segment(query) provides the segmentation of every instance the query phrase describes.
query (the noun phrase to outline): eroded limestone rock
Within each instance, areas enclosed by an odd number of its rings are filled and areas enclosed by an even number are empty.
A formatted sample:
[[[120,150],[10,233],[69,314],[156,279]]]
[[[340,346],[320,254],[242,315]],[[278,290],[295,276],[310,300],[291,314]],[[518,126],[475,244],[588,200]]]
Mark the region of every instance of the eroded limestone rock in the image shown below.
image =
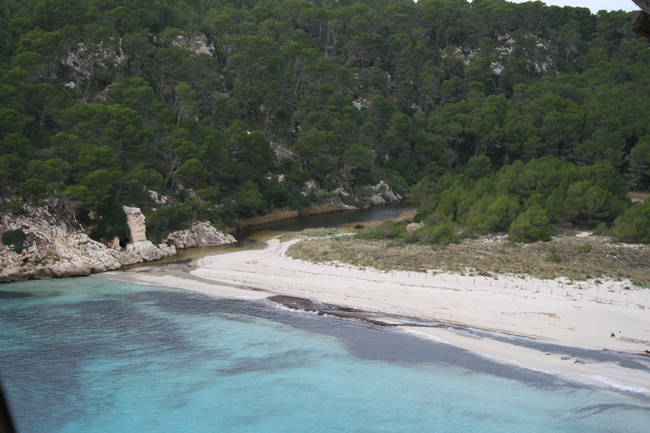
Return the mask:
[[[369,200],[372,205],[381,205],[386,204],[386,201],[381,195],[377,194],[373,194],[369,199]]]
[[[381,180],[380,182],[372,187],[375,193],[370,197],[371,204],[376,205],[399,202],[402,198],[400,195],[392,191],[390,187],[385,181]]]
[[[166,237],[165,242],[173,245],[177,248],[188,248],[202,246],[218,246],[232,244],[237,242],[233,236],[219,231],[207,221],[194,222],[188,229],[172,232]]]
[[[135,261],[132,263],[138,263],[143,261],[147,262],[156,260],[176,254],[176,248],[162,243],[157,246],[148,240],[145,240],[127,244],[126,249],[126,256],[125,261],[129,261],[133,258]]]
[[[146,235],[146,230],[145,217],[139,208],[126,206],[121,206],[127,218],[127,224],[130,231],[130,238],[132,243],[142,242],[147,240]]]
[[[38,207],[26,206],[21,214],[8,212],[0,214],[0,234],[10,230],[21,230],[26,235],[21,249],[14,245],[5,245],[0,242],[0,281],[14,281],[51,276],[58,277],[84,275],[118,269],[123,266],[158,259],[175,254],[176,250],[173,246],[163,245],[155,246],[150,241],[139,242],[127,249],[111,248],[90,238],[79,224],[69,217],[57,214],[46,207]]]

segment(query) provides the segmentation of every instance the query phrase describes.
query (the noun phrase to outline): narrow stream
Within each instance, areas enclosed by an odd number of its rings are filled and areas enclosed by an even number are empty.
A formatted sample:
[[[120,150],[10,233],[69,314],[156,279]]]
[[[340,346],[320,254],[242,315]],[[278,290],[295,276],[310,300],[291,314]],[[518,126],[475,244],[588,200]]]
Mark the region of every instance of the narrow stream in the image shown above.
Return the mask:
[[[373,221],[381,221],[396,217],[404,212],[412,210],[412,207],[400,204],[396,205],[377,206],[368,209],[344,211],[318,215],[288,219],[243,230],[235,234],[239,242],[234,246],[199,247],[180,250],[176,255],[152,262],[138,264],[123,268],[127,270],[138,267],[192,261],[207,256],[227,253],[235,251],[264,248],[267,240],[275,236],[289,232],[295,232],[310,228],[318,228],[323,227],[328,228],[357,223]]]

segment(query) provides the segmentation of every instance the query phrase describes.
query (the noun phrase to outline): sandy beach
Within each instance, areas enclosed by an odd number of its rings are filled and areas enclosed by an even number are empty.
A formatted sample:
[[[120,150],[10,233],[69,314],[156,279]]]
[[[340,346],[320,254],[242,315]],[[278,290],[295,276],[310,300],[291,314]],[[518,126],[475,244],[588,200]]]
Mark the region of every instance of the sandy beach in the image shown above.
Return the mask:
[[[650,349],[650,291],[645,289],[626,289],[631,284],[625,281],[571,282],[562,279],[544,280],[501,275],[497,278],[430,272],[383,272],[371,269],[362,269],[339,263],[316,264],[290,258],[285,254],[288,247],[299,239],[283,242],[275,238],[268,241],[266,249],[241,251],[201,258],[195,267],[142,268],[134,271],[105,273],[103,277],[138,283],[182,288],[215,296],[261,299],[276,295],[288,295],[370,312],[390,323],[408,323],[414,320],[444,322],[442,327],[401,327],[407,332],[415,332],[424,337],[437,339],[499,361],[567,377],[574,380],[650,396],[650,357],[641,355],[634,358],[635,369],[612,362],[602,362],[554,353],[466,332],[466,328],[493,331],[507,335],[520,336],[571,347],[644,354]]]

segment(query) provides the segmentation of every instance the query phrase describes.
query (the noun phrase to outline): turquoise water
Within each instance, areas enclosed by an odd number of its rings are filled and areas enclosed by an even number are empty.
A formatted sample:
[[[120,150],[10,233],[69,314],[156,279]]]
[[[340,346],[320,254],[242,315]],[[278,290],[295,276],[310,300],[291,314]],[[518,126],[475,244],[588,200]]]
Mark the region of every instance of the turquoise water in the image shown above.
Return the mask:
[[[0,285],[0,371],[19,432],[256,432],[263,433],[286,432],[483,432],[649,432],[650,402],[574,385],[550,376],[496,364],[451,346],[423,340],[407,334],[362,323],[282,310],[261,302],[214,299],[189,292],[111,282],[93,277]]]

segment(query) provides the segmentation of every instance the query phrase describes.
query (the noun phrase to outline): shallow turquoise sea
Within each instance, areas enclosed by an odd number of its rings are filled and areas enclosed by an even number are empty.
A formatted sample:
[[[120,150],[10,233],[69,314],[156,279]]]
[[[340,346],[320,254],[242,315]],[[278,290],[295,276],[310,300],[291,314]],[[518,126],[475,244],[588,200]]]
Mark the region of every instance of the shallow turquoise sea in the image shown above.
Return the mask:
[[[617,432],[650,432],[650,401],[576,385],[552,376],[497,364],[468,352],[403,333],[363,323],[283,310],[263,302],[216,299],[185,291],[117,283],[92,277],[0,285],[0,374],[19,432],[198,432],[338,432],[483,432]]]

